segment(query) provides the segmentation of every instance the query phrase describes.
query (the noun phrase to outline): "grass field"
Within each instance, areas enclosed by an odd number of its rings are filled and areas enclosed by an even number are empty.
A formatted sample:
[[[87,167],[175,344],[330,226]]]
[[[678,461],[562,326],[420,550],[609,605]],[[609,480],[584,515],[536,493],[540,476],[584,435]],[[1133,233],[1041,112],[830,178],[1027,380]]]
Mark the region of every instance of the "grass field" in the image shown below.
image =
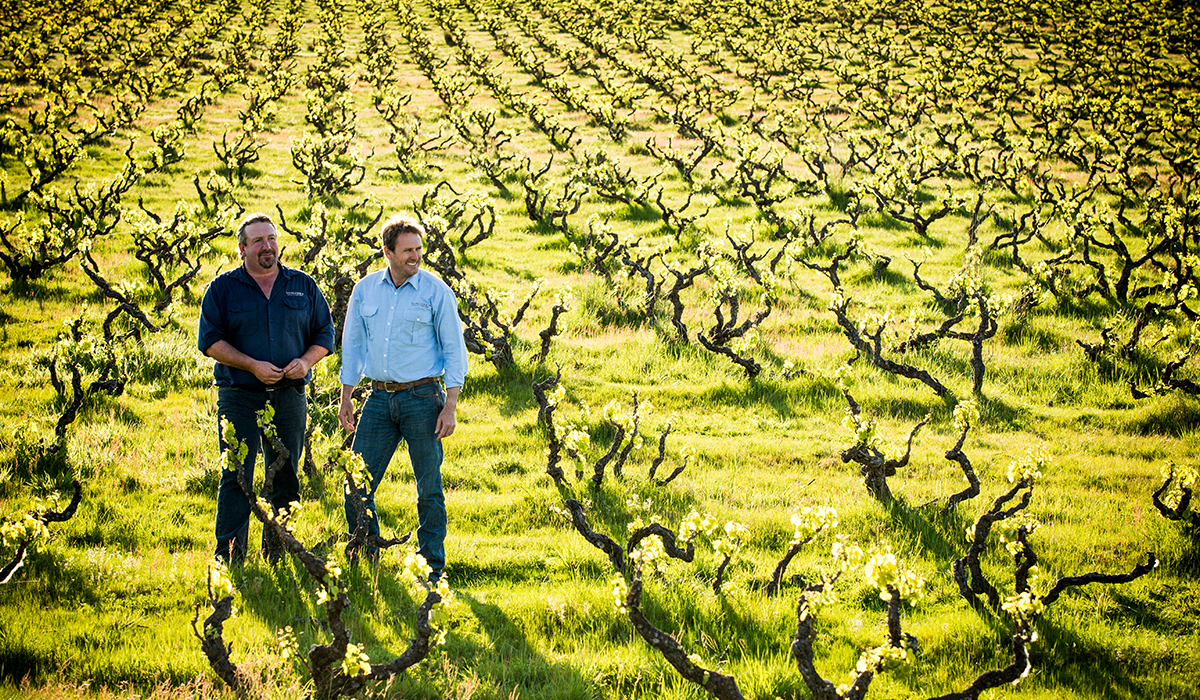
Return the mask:
[[[207,280],[238,263],[233,228],[243,212],[268,211],[281,225],[284,262],[311,273],[334,304],[339,286],[379,267],[379,217],[414,211],[431,231],[425,266],[457,282],[464,327],[478,341],[443,468],[450,522],[446,576],[454,592],[443,646],[369,695],[412,698],[701,698],[709,693],[682,677],[614,605],[615,569],[562,515],[567,498],[583,502],[590,525],[623,546],[633,524],[656,520],[674,531],[692,510],[749,528],[714,593],[722,534],[697,539],[695,560],[648,563],[642,611],[704,669],[734,677],[745,698],[812,698],[791,651],[802,587],[835,570],[828,531],[799,550],[776,597],[765,594],[803,508],[835,507],[838,535],[869,553],[886,542],[902,567],[925,579],[925,596],[900,617],[920,647],[870,683],[869,698],[941,697],[1011,663],[1015,616],[964,600],[951,570],[968,551],[967,530],[1010,488],[1009,465],[1037,452],[1047,455],[1025,512],[1036,519],[1034,599],[1065,575],[1130,572],[1153,552],[1159,566],[1130,583],[1073,586],[1034,620],[1028,677],[982,693],[983,698],[1200,698],[1200,550],[1193,507],[1172,522],[1151,501],[1168,465],[1194,470],[1200,412],[1194,366],[1200,237],[1200,49],[1195,11],[1181,2],[852,2],[459,0],[8,1],[0,16],[0,514],[11,524],[79,479],[84,496],[72,519],[51,525],[0,592],[0,697],[222,697],[233,694],[211,670],[191,626],[211,612],[206,584],[220,466],[211,362],[194,348],[197,313]],[[257,696],[288,698],[315,693],[308,666],[276,643],[289,626],[301,652],[331,639],[315,583],[293,558],[273,567],[255,556],[232,573],[237,613],[223,634]],[[345,566],[350,637],[376,663],[407,648],[421,596],[404,581],[402,547],[386,551],[379,565]],[[849,682],[862,653],[887,641],[887,605],[859,566],[839,578],[836,601],[817,607],[814,668],[837,686]],[[306,476],[298,539],[313,544],[342,530],[341,475],[325,458],[345,437],[337,422],[337,354],[316,366],[310,405],[316,474]],[[403,453],[392,464],[376,498],[385,532],[415,529],[415,486]],[[559,436],[586,435],[558,483],[546,472],[551,442],[532,386],[557,374],[564,392],[553,413]],[[892,498],[874,498],[850,452],[895,460],[923,418],[908,460],[886,479]],[[640,445],[595,485],[593,471],[636,404]],[[994,533],[981,558],[1002,599],[1014,594],[1014,561]],[[960,438],[980,494],[946,510],[947,499],[968,485],[950,452]],[[7,533],[0,554],[7,563],[20,539]],[[965,434],[954,416],[979,409]],[[649,474],[667,427],[662,465]],[[558,323],[545,355],[540,334]]]

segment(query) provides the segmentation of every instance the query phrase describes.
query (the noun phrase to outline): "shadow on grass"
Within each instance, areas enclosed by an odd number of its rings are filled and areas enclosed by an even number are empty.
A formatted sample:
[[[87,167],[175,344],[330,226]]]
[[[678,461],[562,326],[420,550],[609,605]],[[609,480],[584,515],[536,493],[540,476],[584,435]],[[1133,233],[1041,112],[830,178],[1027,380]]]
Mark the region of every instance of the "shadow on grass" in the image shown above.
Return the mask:
[[[60,491],[65,490],[71,479],[81,476],[77,467],[69,455],[69,450],[62,447],[48,436],[40,436],[37,440],[15,440],[7,444],[4,457],[0,458],[0,473],[6,473],[6,478],[0,479],[0,496],[7,497],[25,490],[32,483],[50,481]]]
[[[920,420],[929,413],[937,420],[944,420],[952,411],[950,403],[931,393],[923,392],[918,395],[901,396],[893,394],[872,401],[865,393],[860,402],[870,414],[883,418],[915,422]]]
[[[1111,646],[1088,639],[1054,624],[1044,617],[1038,624],[1039,638],[1030,651],[1032,667],[1041,675],[1047,678],[1039,684],[1075,689],[1083,695],[1098,698],[1130,699],[1148,697],[1145,678],[1136,678],[1130,675],[1130,660],[1120,645]],[[1157,665],[1157,672],[1149,671],[1165,684],[1175,677],[1174,693],[1161,694],[1157,697],[1185,697],[1187,693],[1195,692],[1195,686],[1173,672],[1173,655],[1170,651],[1163,652],[1156,658],[1142,655],[1148,650],[1143,648],[1136,654],[1141,657],[1136,666]]]
[[[60,646],[34,649],[0,637],[0,683],[22,687],[22,693],[3,697],[67,697],[63,695],[40,695],[37,688],[44,684],[52,687],[65,682],[98,689],[121,688],[126,697],[143,697],[139,690],[148,695],[156,689],[184,686],[195,680],[194,672],[171,667],[163,658],[152,666],[130,658],[109,662],[99,650],[133,646],[120,635],[125,625],[113,622],[99,631],[91,630],[75,631],[57,630]],[[148,634],[139,641],[147,646],[156,643]],[[139,636],[136,631],[129,636]]]
[[[609,487],[613,479],[610,473],[606,473],[605,480],[609,482],[597,488],[589,481],[590,475],[585,468],[585,479],[573,489],[559,485],[558,489],[563,500],[570,498],[591,500],[590,506],[586,506],[584,511],[591,528],[603,534],[607,534],[624,548],[628,540],[627,534],[627,526],[632,520],[626,504],[626,496],[624,490],[615,490]],[[573,532],[573,536],[582,537],[577,533]]]
[[[1127,700],[1148,697],[1183,697],[1195,687],[1178,677],[1171,691],[1147,696],[1145,678],[1135,678],[1128,672],[1130,659],[1117,650],[1091,641],[1049,623],[1044,618],[1037,624],[1039,639],[1028,647],[1033,678],[1022,681],[1017,692],[1028,685],[1030,689],[1052,687],[1071,688],[1081,697]],[[932,667],[944,668],[951,665],[955,668],[953,677],[942,690],[960,692],[983,674],[1007,667],[1013,660],[1011,643],[1013,631],[1009,625],[989,612],[981,611],[978,617],[988,628],[987,634],[965,642],[966,647],[940,646],[945,656],[935,651],[939,646],[933,638],[917,640],[925,646],[923,664]],[[1166,683],[1171,670],[1169,659],[1163,659],[1159,676]],[[1138,665],[1146,665],[1147,659],[1141,658]]]
[[[550,661],[530,643],[523,628],[498,606],[481,601],[468,592],[458,590],[457,601],[469,607],[487,640],[482,642],[478,635],[456,635],[452,629],[443,652],[456,666],[470,669],[470,675],[499,690],[555,688],[552,698],[591,698],[591,683],[565,662]],[[385,663],[404,651],[405,641],[411,636],[418,602],[406,583],[386,566],[349,566],[343,574],[353,603],[343,615],[354,643],[363,645],[375,663]],[[303,650],[311,643],[326,643],[330,637],[326,622],[319,612],[313,617],[309,606],[301,600],[310,597],[313,583],[293,565],[287,564],[274,567],[250,565],[234,576],[246,611],[260,617],[271,629],[278,630],[291,625]],[[445,663],[440,670],[433,654],[396,680],[401,697],[426,698],[443,697],[442,685],[455,679],[444,677]],[[542,579],[545,573],[531,570],[511,572],[506,580],[503,569],[490,569],[481,574],[455,566],[450,577],[460,585],[480,577],[491,582],[510,583]],[[380,618],[393,629],[387,640],[365,623],[367,617]],[[609,573],[596,571],[598,577]]]
[[[867,212],[861,216],[860,225],[862,225],[887,231],[902,231],[906,232],[912,230],[912,225],[897,219],[885,212]]]
[[[637,203],[634,203],[629,205],[617,208],[614,214],[617,220],[639,222],[651,222],[661,220],[662,214],[656,209],[652,207],[648,207]]]
[[[1031,351],[1042,354],[1060,351],[1064,347],[1070,347],[1071,341],[1067,335],[1051,327],[1036,326],[1029,323],[1027,318],[1002,324],[999,335],[1005,345],[1027,348]]]
[[[50,301],[65,301],[71,296],[71,292],[60,283],[56,283],[44,277],[37,279],[21,279],[17,278],[11,279],[5,292],[14,298],[45,302]],[[73,262],[65,262],[61,267],[71,266]],[[50,270],[46,275],[48,278]],[[58,268],[51,268],[52,271]]]
[[[815,378],[809,382],[800,382],[770,378],[762,379],[757,378],[736,383],[727,382],[700,392],[696,397],[701,403],[716,406],[764,406],[773,409],[781,420],[814,412],[841,411],[844,400],[834,385],[825,378]]]
[[[1113,428],[1129,434],[1142,436],[1165,435],[1178,438],[1196,432],[1200,427],[1200,401],[1180,394],[1172,394],[1149,399],[1135,410],[1125,412],[1113,421]]]
[[[490,585],[513,585],[545,582],[549,571],[545,562],[533,562],[527,561],[515,566],[510,562],[501,562],[494,565],[480,565],[465,561],[452,561],[447,564],[446,572],[455,586]],[[614,575],[612,568],[607,562],[597,559],[593,561],[572,562],[571,567],[582,577],[599,580],[609,578]],[[564,538],[572,533],[564,533]]]
[[[1186,521],[1177,525],[1181,528],[1180,546],[1176,547],[1164,547],[1160,545],[1159,556],[1164,569],[1194,579],[1200,578],[1200,528]],[[1200,604],[1197,604],[1197,613],[1200,618]]]
[[[1029,647],[1032,670],[1047,679],[1037,682],[1039,686],[1072,688],[1085,697],[1128,699],[1146,697],[1145,678],[1128,674],[1130,654],[1125,648],[1135,643],[1132,639],[1124,645],[1110,645],[1055,625],[1052,607],[1037,623],[1038,638]],[[987,626],[990,640],[976,643],[979,647],[990,646],[994,651],[974,666],[962,668],[950,687],[965,688],[983,673],[1004,668],[1012,662],[1011,641],[1014,630],[1006,616],[996,614],[983,601],[965,601],[957,594],[958,603],[973,611],[978,620]],[[889,508],[893,523],[898,523],[916,535],[919,543],[937,557],[949,560],[957,557],[949,535],[964,530],[967,520],[958,513],[943,514],[939,509],[933,517],[924,518],[915,510],[899,503]],[[1156,607],[1148,601],[1123,595],[1118,586],[1108,589],[1122,613],[1116,613],[1142,628],[1159,629],[1169,634],[1172,625],[1156,612]],[[1146,648],[1133,650],[1133,658],[1152,675],[1165,679],[1172,668],[1173,653],[1164,649],[1156,656]],[[872,591],[861,603],[867,608],[878,603]],[[1011,587],[997,584],[1001,599],[1011,593]],[[934,655],[926,659],[926,663],[936,666],[943,665]],[[1176,693],[1184,687],[1181,681],[1173,689]],[[1168,693],[1159,697],[1182,697]],[[961,664],[962,658],[955,658],[952,662]],[[1075,595],[1069,591],[1064,596]]]
[[[985,417],[989,428],[996,431],[1005,430],[1018,430],[1023,427],[1021,421],[1029,415],[1026,410],[1016,407],[1001,399],[983,396],[979,399],[981,412]]]
[[[415,629],[416,613],[421,600],[414,597],[408,583],[399,574],[400,564],[360,564],[346,566],[342,575],[351,604],[342,614],[353,643],[365,646],[375,663],[385,663],[403,653]],[[299,563],[288,557],[285,562],[272,566],[254,558],[241,569],[233,568],[230,575],[240,594],[240,602],[246,612],[258,617],[275,633],[289,626],[293,628],[302,649],[307,649],[308,645],[328,643],[331,637],[323,609],[314,603],[317,585]],[[362,617],[371,617],[396,629],[395,639],[405,640],[402,644],[383,640],[363,621]],[[201,620],[211,611],[201,607]]]
[[[893,528],[908,533],[919,546],[919,550],[939,561],[951,561],[962,555],[962,534],[973,521],[967,518],[963,513],[964,504],[952,511],[946,513],[942,508],[945,498],[941,498],[931,503],[914,507],[899,499],[884,505]]]
[[[0,641],[0,681],[16,685],[27,683],[31,685],[41,684],[54,674],[61,666],[63,662],[61,656],[67,654],[65,649],[61,655],[56,649],[44,654],[30,648]]]
[[[894,287],[904,291],[910,291],[916,288],[915,282],[907,275],[890,268],[890,263],[876,260],[870,268],[857,269],[847,276],[849,282],[865,285],[874,284],[890,287]]]
[[[536,280],[537,276],[533,272],[521,270],[511,265],[505,264],[496,266],[503,271],[510,280],[516,280],[528,283]],[[480,262],[471,266],[476,269],[480,269]],[[551,233],[557,236],[558,232],[552,230]]]
[[[486,644],[462,641],[449,650],[465,659],[477,676],[488,681],[496,688],[519,687],[523,689],[554,688],[553,697],[589,700],[594,696],[591,681],[583,676],[566,661],[551,662],[531,644],[521,626],[495,604],[483,602],[467,593],[459,593],[459,599],[469,607],[488,639]]]
[[[501,370],[485,371],[477,375],[472,375],[465,389],[473,401],[486,402],[496,406],[502,416],[510,418],[537,406],[533,396],[532,383],[541,380],[543,374],[553,373],[545,370],[536,371],[538,378],[531,377],[531,372],[517,366]]]

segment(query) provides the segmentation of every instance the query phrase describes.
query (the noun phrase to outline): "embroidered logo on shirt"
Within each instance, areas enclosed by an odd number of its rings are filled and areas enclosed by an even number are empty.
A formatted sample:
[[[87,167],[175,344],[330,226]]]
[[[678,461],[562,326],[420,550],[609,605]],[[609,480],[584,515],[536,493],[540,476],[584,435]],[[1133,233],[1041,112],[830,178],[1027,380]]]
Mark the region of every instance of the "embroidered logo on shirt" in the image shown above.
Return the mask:
[[[426,309],[432,309],[432,305],[428,302],[416,301],[411,302],[411,306]]]
[[[296,291],[289,291],[285,293],[290,296],[304,296],[306,295],[302,292]]]

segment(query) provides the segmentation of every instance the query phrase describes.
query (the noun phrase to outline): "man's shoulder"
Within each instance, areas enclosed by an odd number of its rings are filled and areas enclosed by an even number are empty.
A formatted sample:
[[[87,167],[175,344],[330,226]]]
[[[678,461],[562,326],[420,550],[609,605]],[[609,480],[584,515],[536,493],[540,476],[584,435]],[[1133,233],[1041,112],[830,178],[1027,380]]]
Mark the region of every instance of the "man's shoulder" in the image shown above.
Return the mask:
[[[306,272],[297,268],[289,267],[280,263],[279,268],[281,277],[291,283],[296,284],[317,286],[315,280]]]
[[[209,284],[208,288],[211,293],[217,291],[226,292],[247,281],[247,276],[242,266],[240,265],[229,270],[223,272],[215,276]]]
[[[375,297],[375,290],[379,289],[382,275],[386,274],[386,269],[369,273],[355,283],[352,292],[352,302],[358,304],[364,303],[366,299]]]
[[[355,288],[364,287],[374,284],[376,285],[380,283],[381,279],[386,273],[386,268],[384,268],[367,274],[355,284]]]
[[[433,290],[436,293],[443,294],[448,293],[454,295],[453,289],[439,276],[425,269],[419,269],[418,273],[422,286],[429,285],[429,289]]]

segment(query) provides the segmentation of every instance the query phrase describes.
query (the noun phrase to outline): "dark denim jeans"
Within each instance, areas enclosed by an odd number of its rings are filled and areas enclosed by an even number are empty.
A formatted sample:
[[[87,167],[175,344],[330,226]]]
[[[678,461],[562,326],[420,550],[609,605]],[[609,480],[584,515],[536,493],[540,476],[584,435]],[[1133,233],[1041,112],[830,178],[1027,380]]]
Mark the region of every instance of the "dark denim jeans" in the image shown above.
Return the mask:
[[[365,494],[369,511],[373,516],[368,526],[368,533],[377,536],[380,532],[374,497],[376,491],[401,439],[406,442],[417,486],[418,550],[432,569],[434,575],[439,576],[445,563],[444,542],[447,530],[447,519],[440,468],[443,458],[442,444],[435,434],[437,418],[445,403],[444,391],[437,381],[397,392],[373,391],[364,405],[354,437],[353,450],[363,458],[371,477],[370,489]],[[344,504],[349,530],[352,534],[357,526],[357,513],[350,498],[358,497],[347,493]]]
[[[252,484],[256,458],[261,449],[266,465],[277,459],[277,453],[269,443],[264,444],[255,413],[271,402],[275,408],[275,423],[279,439],[290,452],[290,459],[275,472],[271,492],[263,491],[262,496],[278,510],[299,499],[297,469],[306,428],[307,400],[303,386],[282,388],[272,391],[247,390],[235,387],[218,387],[218,426],[223,418],[232,422],[238,439],[246,441],[248,452],[244,465],[248,481]],[[248,547],[248,531],[251,512],[250,505],[238,482],[237,473],[223,469],[218,495],[215,531],[217,556],[226,560],[240,561],[245,557]],[[264,533],[263,554],[271,554],[273,540]],[[219,440],[222,451],[228,448],[218,427]]]

